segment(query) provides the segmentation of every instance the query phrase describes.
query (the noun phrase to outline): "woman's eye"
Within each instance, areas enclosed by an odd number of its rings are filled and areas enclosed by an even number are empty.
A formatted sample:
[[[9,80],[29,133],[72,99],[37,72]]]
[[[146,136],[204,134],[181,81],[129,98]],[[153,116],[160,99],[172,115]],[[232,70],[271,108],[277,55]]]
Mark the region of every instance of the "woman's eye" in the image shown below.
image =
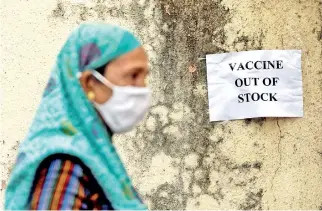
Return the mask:
[[[136,73],[134,74],[132,74],[132,78],[134,79],[139,75]]]

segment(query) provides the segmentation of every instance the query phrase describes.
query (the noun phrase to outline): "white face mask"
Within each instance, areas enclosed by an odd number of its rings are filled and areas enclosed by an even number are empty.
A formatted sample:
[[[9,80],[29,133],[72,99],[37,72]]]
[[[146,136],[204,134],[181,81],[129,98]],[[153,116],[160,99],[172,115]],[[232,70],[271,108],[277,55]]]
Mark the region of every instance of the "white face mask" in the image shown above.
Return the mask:
[[[150,104],[151,92],[149,88],[145,87],[123,86],[117,86],[108,81],[108,80],[99,73],[97,71],[93,71],[93,74],[97,79],[108,87],[112,89],[113,93],[111,98],[104,103],[100,104],[94,102],[95,107],[97,108],[104,120],[111,130],[116,133],[120,133],[129,131],[143,119],[149,108]]]

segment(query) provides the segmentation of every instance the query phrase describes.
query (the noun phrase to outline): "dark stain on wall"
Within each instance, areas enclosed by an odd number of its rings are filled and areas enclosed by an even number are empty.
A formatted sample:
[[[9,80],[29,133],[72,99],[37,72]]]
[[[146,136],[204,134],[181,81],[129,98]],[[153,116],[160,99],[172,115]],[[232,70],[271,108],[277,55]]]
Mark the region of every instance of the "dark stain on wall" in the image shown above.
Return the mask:
[[[317,34],[318,36],[318,40],[321,41],[322,39],[322,26],[320,30]]]
[[[198,84],[206,84],[206,74],[205,63],[199,62],[198,58],[204,58],[207,53],[222,53],[227,51],[213,44],[213,40],[218,40],[223,43],[225,41],[224,26],[228,21],[228,13],[230,12],[221,6],[220,1],[216,2],[209,0],[199,1],[193,0],[189,1],[179,0],[175,1],[165,0],[160,0],[158,6],[161,12],[163,25],[159,25],[160,34],[165,37],[165,42],[160,53],[160,60],[157,65],[160,70],[158,80],[161,80],[161,84],[166,84],[163,92],[165,96],[166,103],[171,105],[176,102],[180,102],[184,105],[188,105],[192,114],[199,118],[185,120],[175,124],[181,132],[182,137],[176,140],[172,137],[165,136],[165,143],[162,149],[165,153],[173,157],[179,156],[182,160],[187,155],[193,152],[197,153],[199,157],[197,169],[192,171],[192,181],[189,186],[190,193],[186,194],[182,192],[184,182],[181,175],[185,170],[182,166],[180,169],[180,175],[176,190],[177,194],[182,195],[182,202],[170,209],[184,209],[187,203],[188,197],[192,197],[192,185],[195,183],[200,187],[203,193],[214,194],[208,190],[210,183],[210,170],[202,165],[205,156],[206,156],[208,149],[212,144],[209,139],[210,132],[214,125],[208,122],[209,117],[207,112],[199,112],[208,110],[208,101],[206,95],[201,96],[194,92]],[[199,169],[203,170],[201,177],[197,180],[194,174]],[[188,72],[189,66],[193,66],[197,69],[193,73]],[[158,201],[158,195],[152,195],[152,201]],[[190,149],[183,149],[181,146],[188,143]],[[179,81],[181,89],[175,86],[174,81]],[[162,70],[166,67],[166,71]],[[222,143],[223,137],[220,141]]]
[[[263,189],[258,190],[260,191],[254,193],[254,192],[247,193],[246,201],[244,203],[240,205],[239,209],[244,210],[261,210],[262,208],[261,202],[263,195]]]
[[[263,125],[266,120],[266,118],[264,117],[260,118],[246,119],[244,121],[246,125],[250,125],[252,122],[261,126],[263,126]]]
[[[194,1],[167,1],[161,0],[158,6],[162,13],[162,23],[165,25],[159,25],[160,34],[165,37],[166,42],[162,44],[159,60],[155,64],[154,70],[158,71],[160,84],[167,84],[159,89],[164,93],[166,101],[156,106],[164,106],[171,109],[172,104],[179,101],[191,108],[191,112],[199,118],[174,123],[168,116],[169,123],[163,126],[156,116],[158,131],[151,133],[144,131],[140,131],[144,138],[157,140],[162,142],[162,148],[157,149],[148,141],[147,151],[143,153],[163,151],[169,156],[183,159],[184,156],[194,152],[199,154],[198,167],[192,171],[192,181],[189,187],[189,193],[182,192],[184,182],[180,179],[175,186],[170,187],[169,192],[175,191],[177,195],[182,197],[182,201],[176,199],[176,203],[169,206],[167,205],[171,203],[164,203],[165,199],[161,197],[158,191],[146,197],[151,199],[153,205],[152,209],[185,209],[188,198],[192,196],[192,188],[193,184],[197,184],[201,189],[201,193],[210,195],[216,200],[220,202],[225,196],[222,192],[221,184],[218,180],[218,187],[213,190],[209,190],[210,182],[210,168],[202,164],[208,153],[208,149],[214,148],[217,155],[213,162],[219,161],[219,166],[214,169],[222,174],[231,172],[238,168],[242,175],[249,174],[253,174],[252,169],[261,170],[262,163],[258,161],[254,163],[245,163],[239,166],[222,154],[218,146],[225,141],[223,137],[218,137],[218,141],[212,143],[209,139],[210,130],[217,124],[209,123],[208,112],[199,112],[208,110],[208,101],[206,95],[201,96],[194,92],[198,84],[206,84],[206,70],[204,62],[199,62],[197,58],[204,58],[207,53],[223,53],[228,51],[216,45],[213,41],[223,44],[226,38],[223,27],[229,20],[229,11],[221,6],[221,2],[207,1],[200,2]],[[242,207],[250,207],[261,208],[261,196],[251,193],[246,193],[247,197],[246,202],[240,205]],[[182,138],[176,138],[162,134],[163,128],[169,125],[177,125],[182,134]],[[238,182],[230,181],[237,186],[249,186],[254,187],[257,180],[257,176],[253,176],[248,180]],[[253,42],[246,37],[236,38],[236,43],[241,42]],[[197,71],[190,74],[188,72],[188,66],[195,64]],[[181,89],[180,93],[176,93],[175,80],[179,80]],[[194,175],[197,170],[202,170],[202,174],[197,180]],[[190,145],[190,149],[185,149],[180,146],[186,143]],[[185,170],[181,166],[179,179]],[[261,124],[266,120],[264,118],[256,123]],[[161,185],[160,188],[167,192],[168,190]],[[141,24],[144,25],[146,21],[142,20]],[[257,48],[261,49],[261,42]],[[251,198],[257,197],[255,201]]]
[[[62,1],[57,1],[56,7],[52,12],[51,16],[54,18],[58,18],[67,19],[71,17],[66,17],[65,12],[66,14],[66,8],[64,7],[67,7],[72,10],[72,14],[78,17],[76,23],[80,23],[95,15],[96,16],[101,20],[106,20],[110,17],[120,17],[120,18],[124,17],[124,8],[120,7],[108,7],[105,2],[107,2],[104,0],[98,0],[93,6],[89,7],[83,4],[79,4],[75,3],[71,4],[66,3],[62,3]]]
[[[322,210],[322,204],[321,204],[318,209],[321,210]]]
[[[63,18],[65,14],[65,10],[63,6],[62,2],[58,1],[56,7],[52,12],[52,16],[56,18]]]
[[[151,198],[152,203],[152,207],[149,209],[156,210],[178,210],[185,206],[186,205],[182,204],[183,193],[178,192],[178,188],[171,184],[166,183],[162,185],[161,185],[156,189],[158,190],[153,191]]]

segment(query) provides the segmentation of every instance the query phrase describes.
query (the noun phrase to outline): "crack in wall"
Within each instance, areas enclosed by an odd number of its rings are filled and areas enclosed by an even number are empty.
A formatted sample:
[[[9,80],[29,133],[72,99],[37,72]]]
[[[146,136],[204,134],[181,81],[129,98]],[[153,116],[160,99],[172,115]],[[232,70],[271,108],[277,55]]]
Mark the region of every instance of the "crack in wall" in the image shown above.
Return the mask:
[[[277,175],[277,173],[280,169],[281,168],[282,158],[281,149],[280,147],[282,138],[283,138],[281,129],[279,123],[278,119],[277,117],[276,123],[278,127],[279,131],[279,134],[278,147],[277,146],[279,158],[279,162],[275,171],[274,170],[274,174],[271,181],[271,189],[273,193],[274,201],[276,201],[276,197],[273,190],[274,190],[274,181]]]

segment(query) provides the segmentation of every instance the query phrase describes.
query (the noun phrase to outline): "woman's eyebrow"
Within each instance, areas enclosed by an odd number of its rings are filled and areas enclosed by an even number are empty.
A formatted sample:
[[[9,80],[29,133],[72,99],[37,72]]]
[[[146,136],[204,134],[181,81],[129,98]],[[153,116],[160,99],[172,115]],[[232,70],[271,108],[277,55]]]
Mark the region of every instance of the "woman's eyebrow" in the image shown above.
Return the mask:
[[[149,73],[148,68],[138,67],[133,67],[135,68],[131,68],[130,72],[147,72],[148,74],[148,71]]]

